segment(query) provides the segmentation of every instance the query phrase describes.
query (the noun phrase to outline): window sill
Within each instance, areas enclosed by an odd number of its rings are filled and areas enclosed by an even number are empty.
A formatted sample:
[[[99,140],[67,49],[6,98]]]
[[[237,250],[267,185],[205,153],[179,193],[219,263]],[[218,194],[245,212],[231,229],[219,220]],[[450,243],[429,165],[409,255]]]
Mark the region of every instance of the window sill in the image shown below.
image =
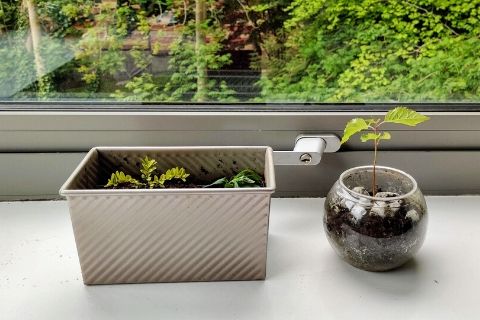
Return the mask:
[[[323,234],[322,219],[323,199],[273,199],[270,223],[267,281],[96,286],[83,286],[66,202],[0,202],[0,305],[4,319],[138,319],[145,318],[188,319],[256,319],[381,318],[476,318],[480,311],[476,297],[480,280],[480,254],[478,250],[480,217],[477,212],[480,205],[480,196],[463,196],[459,197],[427,197],[430,213],[429,229],[426,242],[416,258],[401,269],[385,273],[369,273],[351,267],[337,258]]]

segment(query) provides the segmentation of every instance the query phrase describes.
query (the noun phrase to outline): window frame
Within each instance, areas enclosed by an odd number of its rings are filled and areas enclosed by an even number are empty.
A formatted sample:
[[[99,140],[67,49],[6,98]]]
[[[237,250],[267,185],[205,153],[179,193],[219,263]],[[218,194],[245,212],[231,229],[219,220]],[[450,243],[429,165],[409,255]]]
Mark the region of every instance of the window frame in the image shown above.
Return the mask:
[[[275,150],[293,150],[296,135],[303,133],[333,133],[341,136],[345,123],[355,117],[370,117],[381,116],[389,109],[399,104],[359,105],[302,105],[295,111],[296,105],[254,105],[264,110],[258,111],[247,105],[189,105],[173,106],[73,104],[68,105],[46,104],[12,105],[0,110],[0,130],[3,137],[0,147],[0,175],[6,177],[6,188],[0,189],[0,200],[29,199],[57,197],[58,188],[88,149],[94,146],[147,145],[270,145]],[[447,111],[441,111],[444,104],[412,104],[408,105],[431,117],[430,121],[415,127],[390,126],[385,128],[392,132],[393,139],[381,145],[380,164],[394,166],[413,174],[424,188],[426,194],[467,194],[480,192],[480,111],[451,111],[470,108],[467,104],[448,105]],[[275,196],[324,196],[339,173],[352,166],[369,163],[372,147],[353,138],[337,154],[327,154],[318,166],[276,166],[278,192]],[[442,186],[445,176],[438,173],[448,169],[448,185]],[[28,185],[28,176],[36,182]],[[477,110],[479,105],[474,105],[472,109]],[[21,175],[22,183],[17,182]]]

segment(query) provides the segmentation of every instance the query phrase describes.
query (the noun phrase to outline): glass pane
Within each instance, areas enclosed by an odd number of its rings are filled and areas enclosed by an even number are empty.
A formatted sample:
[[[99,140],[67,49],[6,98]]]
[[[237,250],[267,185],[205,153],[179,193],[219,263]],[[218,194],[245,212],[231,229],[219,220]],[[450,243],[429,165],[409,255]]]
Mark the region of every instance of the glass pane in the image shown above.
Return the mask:
[[[480,102],[480,0],[415,0],[409,1],[349,0],[139,0],[1,0],[0,5],[0,101],[119,101],[165,103],[236,102],[313,102],[317,103],[396,102]]]

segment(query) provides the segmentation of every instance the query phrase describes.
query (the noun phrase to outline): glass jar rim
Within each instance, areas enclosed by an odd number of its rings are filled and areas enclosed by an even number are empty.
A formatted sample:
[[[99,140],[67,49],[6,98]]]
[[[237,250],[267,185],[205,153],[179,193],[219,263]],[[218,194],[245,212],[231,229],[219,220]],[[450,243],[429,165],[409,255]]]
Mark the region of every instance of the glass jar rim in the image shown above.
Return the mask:
[[[395,197],[390,197],[386,198],[382,197],[375,197],[356,192],[349,188],[344,184],[344,179],[349,175],[355,172],[369,170],[373,170],[373,165],[368,165],[366,166],[360,166],[351,168],[343,172],[340,176],[339,180],[339,184],[348,192],[353,195],[357,197],[368,199],[374,201],[391,201],[400,200],[409,197],[418,190],[418,186],[416,180],[412,176],[405,172],[401,170],[395,168],[383,166],[376,166],[376,169],[379,169],[387,171],[395,172],[403,176],[412,182],[412,189],[408,192],[399,196]]]

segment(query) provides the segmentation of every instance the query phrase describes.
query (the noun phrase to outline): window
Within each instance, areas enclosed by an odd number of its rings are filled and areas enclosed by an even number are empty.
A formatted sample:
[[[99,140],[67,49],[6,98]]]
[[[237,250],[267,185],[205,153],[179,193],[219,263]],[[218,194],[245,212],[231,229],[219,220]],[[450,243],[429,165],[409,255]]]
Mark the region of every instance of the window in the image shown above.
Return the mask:
[[[197,103],[207,102],[234,103],[293,103],[452,102],[478,102],[480,98],[478,50],[480,46],[479,33],[480,1],[410,1],[239,0],[55,0],[2,0],[0,4],[0,99],[6,101],[78,101],[176,103],[180,102]]]
[[[0,171],[7,182],[0,195],[6,198],[52,195],[86,150],[95,145],[270,145],[276,150],[291,150],[297,134],[323,132],[341,135],[345,122],[358,115],[377,114],[399,104],[411,106],[430,115],[432,120],[418,128],[389,128],[395,139],[383,145],[384,163],[415,173],[425,184],[427,193],[474,193],[480,190],[475,174],[480,138],[480,92],[479,27],[480,1],[400,1],[254,0],[113,0],[21,0],[0,0],[0,129],[2,136],[0,147]],[[370,161],[369,147],[352,140],[337,154],[326,155],[319,167],[277,167],[279,195],[324,195],[341,169]],[[433,173],[449,168],[449,184],[443,184]],[[31,178],[20,183],[17,176]]]

